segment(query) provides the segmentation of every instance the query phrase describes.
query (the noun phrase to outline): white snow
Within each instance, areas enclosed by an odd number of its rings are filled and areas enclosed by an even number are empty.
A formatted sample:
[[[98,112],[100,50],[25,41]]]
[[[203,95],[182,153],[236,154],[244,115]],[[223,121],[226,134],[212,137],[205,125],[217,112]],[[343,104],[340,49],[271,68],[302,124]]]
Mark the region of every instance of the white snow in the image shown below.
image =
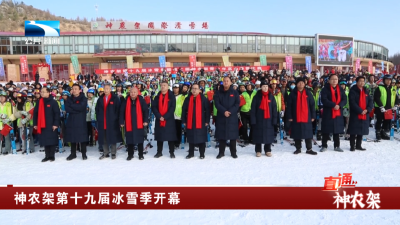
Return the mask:
[[[133,161],[126,161],[127,153],[124,149],[117,151],[117,160],[105,159],[100,162],[97,147],[88,148],[88,161],[82,161],[80,152],[77,159],[69,162],[65,160],[69,153],[69,147],[64,154],[56,153],[56,162],[40,163],[45,154],[37,151],[29,156],[19,154],[15,155],[0,156],[0,184],[27,185],[189,185],[270,185],[293,186],[314,186],[323,187],[325,176],[336,176],[340,173],[353,173],[353,179],[358,182],[357,186],[400,186],[400,153],[398,141],[364,142],[362,146],[368,149],[364,152],[349,152],[349,141],[340,140],[343,153],[333,152],[333,142],[328,142],[328,152],[320,153],[317,146],[313,146],[314,150],[319,152],[317,156],[306,155],[304,147],[301,155],[293,155],[295,148],[285,141],[283,147],[279,143],[272,147],[273,158],[268,158],[263,154],[261,158],[255,158],[254,144],[245,148],[237,147],[238,159],[231,158],[227,147],[224,158],[216,160],[217,151],[214,141],[211,148],[206,149],[206,159],[199,160],[199,153],[195,152],[196,158],[186,159],[188,146],[183,150],[176,150],[176,159],[170,159],[166,143],[164,143],[163,157],[155,160],[156,144],[153,140],[153,146],[143,161],[138,161],[137,152]],[[400,224],[400,212],[392,210],[370,211],[340,210],[319,210],[315,211],[295,210],[181,210],[143,210],[139,211],[117,210],[56,210],[48,211],[42,210],[20,211],[0,211],[0,224],[334,224]],[[369,137],[374,138],[374,132],[371,128]]]

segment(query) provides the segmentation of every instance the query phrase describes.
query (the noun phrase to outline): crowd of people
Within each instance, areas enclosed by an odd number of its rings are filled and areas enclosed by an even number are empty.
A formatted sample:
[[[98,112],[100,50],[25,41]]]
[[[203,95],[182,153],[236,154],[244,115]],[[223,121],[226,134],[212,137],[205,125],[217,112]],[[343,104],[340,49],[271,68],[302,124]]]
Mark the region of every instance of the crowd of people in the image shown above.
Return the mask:
[[[77,151],[81,152],[83,160],[87,159],[87,146],[94,146],[97,140],[100,159],[110,158],[115,159],[118,145],[126,147],[128,154],[127,160],[132,160],[137,149],[139,160],[144,159],[145,148],[144,144],[149,133],[154,132],[154,138],[157,143],[155,159],[163,156],[163,143],[168,142],[169,154],[171,158],[175,158],[175,151],[185,143],[189,143],[188,159],[193,158],[195,150],[199,150],[201,160],[205,158],[206,145],[210,142],[211,124],[214,124],[214,140],[219,151],[217,159],[225,156],[225,147],[229,147],[231,156],[237,158],[237,143],[241,146],[254,145],[256,156],[261,158],[262,146],[266,157],[272,157],[272,144],[285,140],[295,147],[294,155],[302,152],[302,140],[304,140],[307,154],[317,155],[312,146],[321,141],[319,152],[325,152],[328,148],[328,141],[333,138],[333,151],[342,152],[340,136],[350,141],[350,151],[367,150],[362,146],[363,136],[369,134],[370,126],[375,128],[376,138],[371,141],[390,140],[388,133],[393,127],[393,121],[397,119],[397,106],[400,102],[400,78],[396,75],[371,74],[360,72],[332,71],[323,75],[318,71],[303,70],[292,75],[287,74],[285,70],[277,71],[246,71],[242,69],[222,73],[218,70],[209,74],[202,70],[196,74],[192,72],[185,73],[179,70],[175,73],[119,75],[113,73],[109,81],[103,76],[94,74],[78,75],[76,80],[54,80],[41,84],[36,76],[36,82],[16,84],[12,81],[0,86],[0,137],[3,156],[14,152],[15,142],[20,143],[18,151],[25,153],[35,153],[35,143],[44,148],[45,157],[41,162],[54,161],[56,149],[69,146],[71,152],[67,160],[77,159]]]

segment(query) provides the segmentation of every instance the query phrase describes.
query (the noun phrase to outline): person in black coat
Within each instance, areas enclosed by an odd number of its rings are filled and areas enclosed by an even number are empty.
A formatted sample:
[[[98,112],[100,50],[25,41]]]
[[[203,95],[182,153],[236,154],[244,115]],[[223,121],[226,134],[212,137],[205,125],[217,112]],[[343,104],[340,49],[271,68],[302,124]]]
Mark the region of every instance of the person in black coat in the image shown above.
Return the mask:
[[[130,89],[129,96],[127,96],[127,100],[122,102],[120,111],[119,120],[120,126],[123,128],[125,125],[125,133],[126,143],[128,146],[128,154],[127,161],[131,160],[134,156],[134,145],[137,144],[138,148],[139,160],[144,160],[143,153],[144,147],[143,145],[145,137],[145,130],[144,130],[147,126],[149,121],[148,114],[148,107],[143,97],[138,95],[139,91],[136,87]]]
[[[291,132],[290,137],[294,139],[295,143],[296,150],[293,154],[297,154],[301,153],[301,140],[305,139],[307,154],[316,155],[318,154],[312,150],[312,141],[313,135],[312,122],[316,119],[315,106],[315,101],[312,94],[305,87],[305,82],[304,78],[298,78],[296,81],[296,87],[293,89],[288,97],[287,112],[288,121],[291,122]]]
[[[38,70],[35,75],[35,85],[39,83],[39,75]]]
[[[122,137],[119,122],[119,118],[120,102],[119,97],[111,94],[111,84],[104,84],[104,94],[99,97],[97,101],[95,109],[97,122],[98,134],[98,139],[99,145],[103,145],[103,154],[99,159],[109,158],[109,146],[111,146],[112,159],[116,159],[116,143],[122,142]]]
[[[41,162],[51,161],[55,161],[55,154],[56,146],[58,146],[58,130],[57,130],[60,125],[60,110],[57,102],[51,97],[49,97],[51,92],[49,88],[42,88],[40,94],[41,92],[41,98],[37,102],[34,110],[33,127],[37,130],[39,139],[39,144],[45,147],[45,157]]]
[[[183,104],[182,113],[182,122],[186,129],[186,134],[187,140],[189,144],[189,153],[187,159],[194,157],[194,149],[195,145],[199,145],[200,159],[204,159],[205,155],[205,150],[207,139],[207,130],[210,120],[210,105],[207,98],[201,93],[199,84],[193,84],[192,89],[191,88],[192,93],[188,95]]]
[[[83,160],[87,160],[87,154],[86,156],[87,149],[88,135],[88,131],[86,121],[88,102],[87,104],[87,99],[81,91],[81,86],[75,83],[72,87],[72,96],[65,100],[65,110],[68,115],[67,123],[65,123],[65,131],[64,142],[71,142],[71,154],[67,158],[68,161],[72,160],[76,158],[76,150],[79,143],[80,143],[82,156]]]
[[[176,105],[176,100],[173,92],[169,90],[169,86],[168,82],[164,81],[161,84],[161,90],[152,102],[152,111],[156,119],[155,122],[154,137],[157,142],[157,154],[153,157],[158,158],[162,156],[163,142],[168,140],[169,152],[171,158],[175,158],[174,151],[174,146],[176,139],[177,141],[174,113]]]
[[[230,149],[232,158],[237,158],[236,149],[236,141],[239,135],[238,122],[238,114],[240,102],[239,93],[233,89],[231,79],[228,77],[224,77],[223,82],[223,86],[220,87],[218,91],[215,92],[214,97],[214,102],[217,109],[217,116],[215,125],[216,129],[215,134],[215,138],[220,142],[219,149],[219,153],[216,159],[219,159],[224,156],[225,149],[227,140],[230,140]]]
[[[84,79],[84,77],[80,72],[77,77],[78,82],[81,81],[85,80]]]
[[[264,144],[264,149],[266,156],[271,157],[271,145],[274,141],[275,137],[274,131],[274,127],[276,124],[278,119],[277,106],[276,101],[272,93],[268,91],[268,82],[264,80],[261,83],[261,88],[254,97],[252,101],[250,113],[251,113],[250,118],[252,129],[253,127],[252,138],[253,142],[255,145],[256,156],[261,158],[261,145]]]
[[[329,83],[325,84],[324,88],[320,91],[320,96],[323,107],[321,127],[322,139],[322,146],[320,152],[324,152],[327,151],[327,143],[330,134],[333,134],[334,146],[334,150],[338,152],[344,152],[340,147],[340,143],[339,134],[343,134],[345,126],[343,116],[343,108],[347,103],[347,97],[344,90],[338,86],[338,77],[336,74],[332,74],[329,78]]]
[[[350,136],[350,151],[360,150],[365,151],[366,149],[361,147],[362,141],[362,135],[369,135],[369,114],[373,108],[373,101],[367,88],[364,87],[365,83],[365,77],[359,76],[356,80],[357,83],[350,89],[349,98],[350,115],[349,124],[347,132]]]

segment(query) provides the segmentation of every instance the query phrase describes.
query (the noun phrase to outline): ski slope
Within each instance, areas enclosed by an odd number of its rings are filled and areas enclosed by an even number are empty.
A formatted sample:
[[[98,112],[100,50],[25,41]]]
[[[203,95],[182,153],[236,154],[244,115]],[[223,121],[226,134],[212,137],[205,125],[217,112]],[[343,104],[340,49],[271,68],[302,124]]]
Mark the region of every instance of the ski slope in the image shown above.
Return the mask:
[[[70,148],[64,154],[56,153],[56,160],[52,162],[40,163],[45,153],[37,151],[29,155],[14,155],[0,156],[0,184],[27,185],[189,185],[268,185],[291,186],[314,186],[323,187],[324,177],[337,175],[344,172],[353,173],[353,180],[357,181],[359,186],[400,186],[400,146],[398,141],[364,142],[362,146],[368,149],[364,152],[349,152],[349,141],[341,140],[341,146],[345,153],[333,152],[333,143],[328,141],[328,152],[320,153],[317,146],[312,146],[318,152],[318,156],[306,155],[304,147],[302,155],[294,155],[294,147],[287,142],[275,144],[272,148],[273,157],[269,158],[263,154],[260,158],[255,157],[254,144],[244,148],[238,147],[238,159],[232,159],[227,147],[225,157],[219,160],[215,159],[218,153],[214,141],[211,148],[207,148],[204,161],[199,159],[199,153],[195,151],[195,158],[186,159],[188,144],[184,150],[176,150],[176,159],[170,159],[166,142],[163,151],[164,156],[158,159],[153,158],[156,152],[156,143],[142,161],[138,161],[137,152],[133,161],[126,161],[127,153],[125,149],[117,150],[117,160],[105,159],[100,161],[97,146],[88,148],[88,161],[83,161],[79,152],[76,160],[66,161]],[[131,211],[101,210],[86,210],[82,211],[70,210],[62,211],[58,210],[48,211],[41,210],[23,211],[10,211],[0,211],[0,224],[334,224],[400,224],[400,211],[387,211],[324,210],[313,211],[297,210],[264,210],[184,210],[180,211],[174,210],[157,211],[151,210]],[[374,133],[371,128],[369,137],[374,139]]]

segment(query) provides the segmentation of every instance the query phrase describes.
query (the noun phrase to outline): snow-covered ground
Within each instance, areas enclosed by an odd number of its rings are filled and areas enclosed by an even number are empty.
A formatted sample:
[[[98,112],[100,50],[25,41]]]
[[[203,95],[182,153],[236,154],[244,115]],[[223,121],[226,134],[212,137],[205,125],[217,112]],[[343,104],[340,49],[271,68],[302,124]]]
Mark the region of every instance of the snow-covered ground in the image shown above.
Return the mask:
[[[293,155],[295,148],[285,141],[283,146],[276,144],[272,149],[273,157],[268,159],[265,155],[256,159],[253,144],[245,148],[238,147],[238,159],[232,159],[227,147],[225,157],[219,160],[215,159],[218,152],[213,141],[211,148],[206,149],[206,158],[200,161],[198,151],[195,158],[185,159],[187,149],[176,151],[176,159],[170,159],[166,142],[164,146],[164,156],[158,159],[153,158],[156,151],[155,142],[143,161],[139,161],[137,156],[131,161],[126,161],[127,154],[124,149],[118,151],[116,160],[107,159],[100,161],[97,147],[88,148],[88,161],[82,161],[81,156],[70,162],[65,160],[69,153],[69,147],[64,154],[56,153],[56,162],[40,163],[45,154],[38,151],[28,156],[19,154],[15,155],[0,156],[0,184],[27,185],[188,185],[271,185],[294,186],[314,186],[323,187],[325,176],[335,176],[346,171],[353,173],[353,180],[357,181],[359,186],[400,186],[400,146],[398,141],[364,142],[363,146],[368,150],[364,152],[349,152],[349,142],[341,140],[341,146],[346,152],[340,153],[333,151],[333,143],[329,142],[328,151],[314,156],[303,154]],[[33,211],[0,211],[0,224],[334,224],[400,224],[400,211],[387,211],[321,210],[315,211],[293,210],[278,211],[244,210],[185,210],[181,211],[169,210],[160,211],[147,210],[137,211],[93,210],[77,211],[73,210],[59,211],[31,210]],[[374,133],[371,129],[369,137],[374,139]],[[316,145],[313,150],[319,150]]]

